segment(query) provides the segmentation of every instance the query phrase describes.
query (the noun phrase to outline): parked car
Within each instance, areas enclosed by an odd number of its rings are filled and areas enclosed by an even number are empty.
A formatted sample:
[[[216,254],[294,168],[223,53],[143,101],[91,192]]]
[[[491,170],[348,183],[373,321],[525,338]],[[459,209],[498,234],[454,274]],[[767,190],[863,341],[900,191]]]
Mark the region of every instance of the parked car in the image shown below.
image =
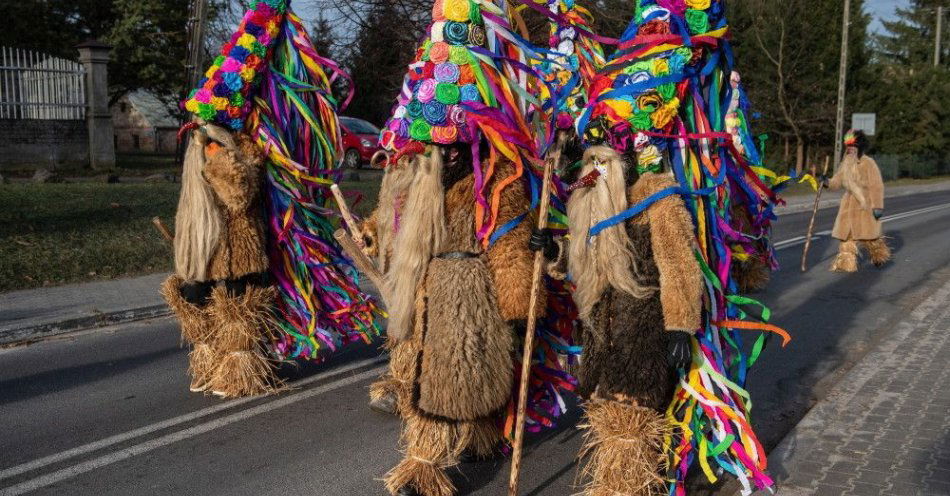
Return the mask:
[[[340,116],[344,149],[344,165],[348,168],[359,169],[365,164],[369,163],[374,154],[381,149],[378,143],[380,131],[377,127],[365,120],[350,117]]]

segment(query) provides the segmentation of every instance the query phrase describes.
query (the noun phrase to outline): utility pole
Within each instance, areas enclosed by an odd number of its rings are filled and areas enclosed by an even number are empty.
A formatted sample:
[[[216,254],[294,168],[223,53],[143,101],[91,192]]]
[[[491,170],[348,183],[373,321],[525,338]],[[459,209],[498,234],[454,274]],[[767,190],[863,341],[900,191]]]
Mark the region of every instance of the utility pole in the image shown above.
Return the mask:
[[[196,86],[201,77],[202,64],[202,60],[204,52],[204,34],[208,15],[207,0],[192,0],[190,9],[191,13],[188,23],[189,40],[188,51],[188,60],[186,64],[189,91]]]
[[[187,31],[189,35],[187,59],[185,64],[187,85],[185,89],[186,94],[196,87],[202,75],[202,60],[204,52],[204,34],[208,15],[207,0],[192,0],[190,6],[190,14],[187,26]],[[176,153],[178,163],[184,163],[185,141],[179,141]],[[179,112],[179,126],[184,125],[186,121],[190,119],[186,112]]]
[[[835,139],[834,171],[838,171],[842,156],[844,125],[848,60],[850,17],[850,12],[851,0],[845,0],[844,5],[842,38],[841,55],[839,81],[837,115]]]
[[[942,36],[943,14],[943,7],[938,5],[937,9],[936,32],[936,39],[934,59],[934,66],[935,68],[939,67],[942,53]]]

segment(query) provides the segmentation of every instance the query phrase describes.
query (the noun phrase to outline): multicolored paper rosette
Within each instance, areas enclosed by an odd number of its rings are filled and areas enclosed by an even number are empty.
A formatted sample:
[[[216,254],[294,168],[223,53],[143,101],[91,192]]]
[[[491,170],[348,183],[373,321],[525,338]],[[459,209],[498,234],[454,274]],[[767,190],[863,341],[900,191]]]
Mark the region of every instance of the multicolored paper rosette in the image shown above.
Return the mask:
[[[284,17],[288,9],[289,0],[253,0],[238,29],[224,46],[200,82],[198,88],[194,89],[184,103],[185,109],[207,122],[212,122],[236,130],[243,129],[245,120],[252,109],[252,96],[262,80],[262,72],[266,71],[272,47],[277,43]]]
[[[589,143],[608,143],[621,152],[637,152],[639,171],[656,171],[668,166],[680,184],[593,226],[591,236],[640,214],[652,203],[668,195],[682,195],[695,223],[696,255],[705,278],[704,325],[693,342],[693,365],[682,376],[668,413],[681,435],[668,438],[670,495],[684,495],[687,472],[696,467],[713,483],[723,471],[739,479],[745,494],[773,485],[766,471],[767,458],[750,422],[751,399],[745,385],[749,371],[771,335],[779,334],[786,344],[791,337],[783,330],[769,323],[770,311],[755,300],[739,294],[731,269],[734,261],[753,254],[775,261],[769,237],[777,201],[775,190],[780,180],[764,166],[748,127],[748,105],[734,71],[724,4],[721,0],[636,0],[634,17],[615,52],[594,82],[590,102],[577,122],[578,133]],[[751,337],[750,331],[764,331]]]

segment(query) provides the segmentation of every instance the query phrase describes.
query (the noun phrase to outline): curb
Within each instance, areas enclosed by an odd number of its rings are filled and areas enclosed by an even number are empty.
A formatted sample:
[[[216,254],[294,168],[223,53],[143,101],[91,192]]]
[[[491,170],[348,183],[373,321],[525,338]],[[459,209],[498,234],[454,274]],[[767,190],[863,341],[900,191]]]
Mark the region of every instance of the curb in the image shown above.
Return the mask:
[[[134,309],[117,311],[44,324],[33,325],[0,331],[0,348],[4,348],[34,343],[40,340],[73,332],[104,327],[149,319],[163,317],[170,315],[171,311],[167,305],[163,304]]]

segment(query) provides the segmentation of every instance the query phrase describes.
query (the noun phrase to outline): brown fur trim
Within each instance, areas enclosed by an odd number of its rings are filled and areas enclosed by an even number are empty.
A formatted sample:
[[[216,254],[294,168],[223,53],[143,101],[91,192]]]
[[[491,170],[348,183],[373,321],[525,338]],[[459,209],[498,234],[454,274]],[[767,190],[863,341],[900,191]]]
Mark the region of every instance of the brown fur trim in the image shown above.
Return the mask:
[[[595,399],[585,404],[587,424],[581,427],[587,429],[581,457],[590,457],[582,474],[590,481],[586,484],[584,494],[588,496],[625,495],[650,496],[665,494],[665,481],[660,475],[665,472],[666,457],[662,451],[665,436],[671,432],[670,424],[657,412],[625,402],[611,400]]]
[[[409,486],[425,496],[453,496],[456,491],[452,482],[446,473],[446,468],[456,465],[458,457],[463,448],[457,441],[454,423],[430,418],[413,413],[406,419],[402,439],[405,446],[405,457],[398,465],[387,473],[384,480],[387,490],[394,495],[401,488]]]
[[[216,328],[215,338],[213,343],[217,350],[224,353],[239,351],[256,350],[262,342],[274,338],[270,310],[277,292],[273,287],[264,288],[248,286],[245,293],[240,296],[232,296],[221,286],[213,288],[208,312]]]
[[[649,222],[654,260],[659,271],[660,296],[666,329],[695,333],[701,325],[702,297],[702,275],[693,251],[693,225],[682,199],[676,195],[663,198],[649,208],[646,217],[641,216],[636,222]],[[629,194],[631,204],[637,204],[653,194],[676,185],[671,174],[644,173],[631,188]]]
[[[858,268],[857,260],[858,250],[856,242],[852,240],[841,241],[839,247],[839,252],[830,269],[833,272],[852,273],[857,272]]]
[[[182,279],[175,274],[166,279],[161,286],[161,293],[167,303],[179,319],[181,329],[182,339],[191,345],[207,341],[211,336],[212,331],[206,309],[200,308],[186,301],[181,295],[180,289],[183,283]]]
[[[765,289],[770,281],[771,271],[767,264],[760,257],[752,257],[747,260],[734,262],[732,268],[732,275],[738,286],[741,293],[745,294],[757,292]]]
[[[251,351],[240,351],[221,354],[208,387],[214,394],[224,398],[233,398],[278,393],[282,388],[282,382],[277,376],[273,365],[259,349]]]
[[[209,270],[209,278],[217,280],[234,279],[249,274],[267,271],[269,263],[264,246],[263,221],[256,211],[249,211],[244,213],[230,212],[224,215],[226,220],[219,242],[212,258]]]
[[[488,263],[494,280],[498,298],[499,311],[504,321],[523,320],[528,319],[533,281],[534,253],[530,250],[529,245],[532,230],[537,224],[537,211],[532,208],[521,181],[517,181],[504,189],[500,197],[497,223],[499,227],[528,212],[526,218],[516,227],[497,240],[488,250]],[[515,173],[514,166],[505,160],[499,164],[494,177],[501,180]],[[546,289],[541,285],[537,301],[536,314],[538,318],[544,317],[546,310]],[[469,191],[468,201],[474,208],[474,202]]]
[[[509,399],[513,378],[511,359],[513,344],[512,330],[502,319],[498,312],[497,297],[494,292],[490,275],[483,259],[448,260],[436,258],[430,264],[426,279],[428,301],[426,310],[422,360],[418,381],[419,393],[418,406],[425,413],[458,420],[474,420],[491,415],[505,406]]]
[[[475,237],[475,203],[473,198],[474,184],[474,176],[470,174],[450,187],[445,194],[446,238],[441,251],[450,252],[454,251],[480,253],[481,249],[477,245]]]
[[[258,196],[262,179],[263,163],[263,155],[257,146],[253,144],[250,137],[244,133],[234,133],[234,144],[225,144],[225,148],[217,153],[206,156],[204,174],[219,200],[229,211],[244,213],[253,205]],[[216,137],[208,135],[213,139]]]
[[[879,239],[868,241],[862,241],[863,246],[867,250],[872,263],[877,267],[881,267],[887,263],[892,259],[892,253],[884,238],[877,238]]]

